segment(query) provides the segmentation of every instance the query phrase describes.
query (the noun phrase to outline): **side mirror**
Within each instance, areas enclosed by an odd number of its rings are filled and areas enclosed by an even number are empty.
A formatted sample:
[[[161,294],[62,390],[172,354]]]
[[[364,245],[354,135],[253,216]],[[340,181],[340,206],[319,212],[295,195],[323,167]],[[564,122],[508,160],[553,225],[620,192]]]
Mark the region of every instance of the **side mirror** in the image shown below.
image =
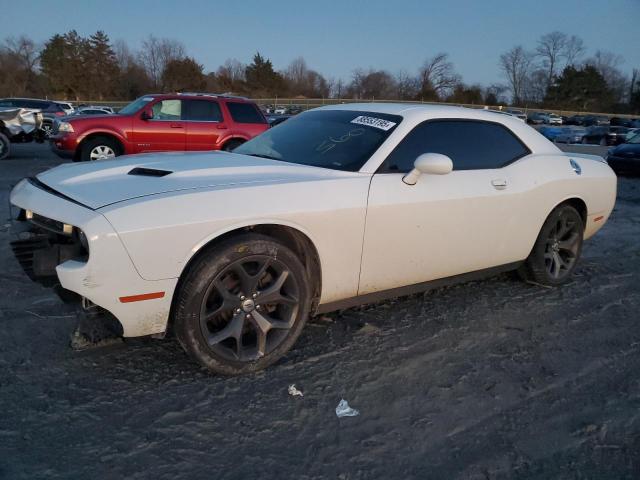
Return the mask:
[[[442,175],[450,173],[454,167],[451,159],[445,155],[434,153],[426,153],[418,156],[414,163],[414,169],[403,177],[403,182],[408,185],[415,185],[420,175],[425,174]]]
[[[153,118],[153,116],[148,110],[144,110],[142,113],[140,118],[145,121],[149,120]]]

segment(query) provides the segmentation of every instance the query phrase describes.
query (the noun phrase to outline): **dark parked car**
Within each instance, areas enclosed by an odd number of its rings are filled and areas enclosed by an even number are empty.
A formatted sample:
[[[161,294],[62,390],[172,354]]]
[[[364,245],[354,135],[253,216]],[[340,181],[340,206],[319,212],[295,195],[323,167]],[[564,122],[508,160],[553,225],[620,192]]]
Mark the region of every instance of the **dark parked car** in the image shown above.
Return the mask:
[[[621,144],[614,148],[609,150],[607,161],[612,169],[618,174],[628,173],[636,175],[640,174],[640,133],[632,138],[626,143]]]
[[[569,116],[563,124],[570,125],[583,126],[585,117],[584,115],[572,115],[574,116]]]
[[[615,126],[632,127],[632,119],[628,118],[616,117],[612,117],[610,120],[610,124],[611,126]]]
[[[584,117],[583,122],[583,126],[606,126],[610,125],[610,121],[607,117],[603,116],[590,115]]]
[[[35,110],[39,110],[42,114],[43,119],[41,128],[46,137],[50,137],[52,133],[54,120],[59,117],[67,116],[67,112],[62,104],[54,101],[48,100],[21,98],[5,98],[0,100],[0,108],[9,108],[14,107]]]
[[[582,143],[588,144],[611,145],[617,145],[626,142],[626,134],[628,133],[629,129],[625,127],[621,127],[613,126],[615,127],[601,126],[595,126],[588,128],[586,133],[582,139]]]
[[[292,115],[285,114],[281,115],[277,115],[273,114],[274,115],[267,115],[267,123],[268,121],[270,127],[274,127],[279,124],[282,123],[291,117]]]

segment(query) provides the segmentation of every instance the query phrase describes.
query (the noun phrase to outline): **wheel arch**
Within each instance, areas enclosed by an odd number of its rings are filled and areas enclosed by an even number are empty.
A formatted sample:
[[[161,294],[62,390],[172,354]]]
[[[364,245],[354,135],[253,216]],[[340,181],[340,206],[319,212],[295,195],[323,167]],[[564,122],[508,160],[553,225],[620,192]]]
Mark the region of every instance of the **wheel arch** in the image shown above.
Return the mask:
[[[576,196],[571,197],[566,199],[554,206],[551,211],[555,210],[555,209],[564,204],[568,204],[576,209],[580,215],[583,221],[584,226],[586,229],[588,212],[587,206],[584,200]]]
[[[126,152],[125,147],[124,140],[118,135],[112,132],[106,131],[94,131],[84,136],[78,144],[75,150],[74,155],[74,159],[79,159],[81,155],[82,149],[87,142],[99,137],[107,138],[116,141],[120,149],[120,153],[123,154]]]
[[[234,134],[227,137],[225,137],[220,143],[220,149],[223,150],[228,143],[231,142],[238,141],[242,144],[250,139],[246,137],[238,134]]]
[[[246,233],[254,233],[263,235],[279,241],[292,250],[300,260],[304,266],[311,284],[312,298],[311,314],[318,309],[322,286],[322,273],[320,256],[316,246],[308,234],[293,226],[280,223],[257,223],[230,229],[221,233],[197,246],[182,271],[175,288],[167,327],[167,331],[172,328],[174,313],[179,290],[191,267],[197,259],[213,250],[218,245],[228,240]]]

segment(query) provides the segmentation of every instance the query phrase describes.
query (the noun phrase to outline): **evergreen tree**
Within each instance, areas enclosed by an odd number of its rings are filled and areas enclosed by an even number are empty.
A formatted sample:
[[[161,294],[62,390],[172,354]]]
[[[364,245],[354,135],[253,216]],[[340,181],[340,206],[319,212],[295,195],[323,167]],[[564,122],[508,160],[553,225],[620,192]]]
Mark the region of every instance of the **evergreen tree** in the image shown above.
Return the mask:
[[[103,31],[98,31],[90,36],[86,45],[86,51],[85,66],[88,79],[88,93],[90,98],[101,99],[112,96],[119,76],[119,68],[115,53],[110,43],[109,37]]]
[[[560,77],[556,78],[548,90],[544,101],[545,107],[585,111],[607,111],[613,103],[613,96],[603,76],[592,66],[588,65],[581,69],[577,69],[572,66],[567,66]]]
[[[206,79],[203,73],[203,66],[199,64],[191,57],[186,57],[183,59],[178,59],[170,60],[165,67],[162,76],[162,81],[165,91],[171,92],[192,91],[201,91],[205,89],[206,85]]]
[[[256,95],[261,96],[282,95],[285,89],[285,83],[283,78],[278,72],[274,71],[271,60],[263,58],[259,52],[254,55],[252,63],[246,67],[246,82],[249,89]]]

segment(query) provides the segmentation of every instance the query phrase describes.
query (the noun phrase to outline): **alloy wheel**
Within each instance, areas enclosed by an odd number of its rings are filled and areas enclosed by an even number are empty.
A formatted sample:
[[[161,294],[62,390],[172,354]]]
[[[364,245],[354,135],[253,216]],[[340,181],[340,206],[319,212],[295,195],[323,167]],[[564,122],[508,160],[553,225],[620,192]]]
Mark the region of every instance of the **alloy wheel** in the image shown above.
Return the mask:
[[[53,133],[53,129],[52,125],[48,124],[43,124],[41,128],[42,132],[43,131],[45,138],[49,138],[51,137]]]
[[[91,161],[107,159],[115,157],[115,151],[111,147],[104,145],[98,145],[91,150],[89,157]]]
[[[245,362],[257,360],[275,350],[286,338],[298,317],[300,289],[296,279],[284,263],[273,257],[266,255],[253,255],[237,260],[230,264],[211,281],[204,294],[200,310],[200,327],[202,335],[212,352],[226,359]]]
[[[580,231],[581,225],[572,215],[563,212],[559,217],[553,227],[550,231],[546,243],[544,256],[545,266],[550,276],[557,280],[566,276],[572,269],[577,259],[580,242]]]

